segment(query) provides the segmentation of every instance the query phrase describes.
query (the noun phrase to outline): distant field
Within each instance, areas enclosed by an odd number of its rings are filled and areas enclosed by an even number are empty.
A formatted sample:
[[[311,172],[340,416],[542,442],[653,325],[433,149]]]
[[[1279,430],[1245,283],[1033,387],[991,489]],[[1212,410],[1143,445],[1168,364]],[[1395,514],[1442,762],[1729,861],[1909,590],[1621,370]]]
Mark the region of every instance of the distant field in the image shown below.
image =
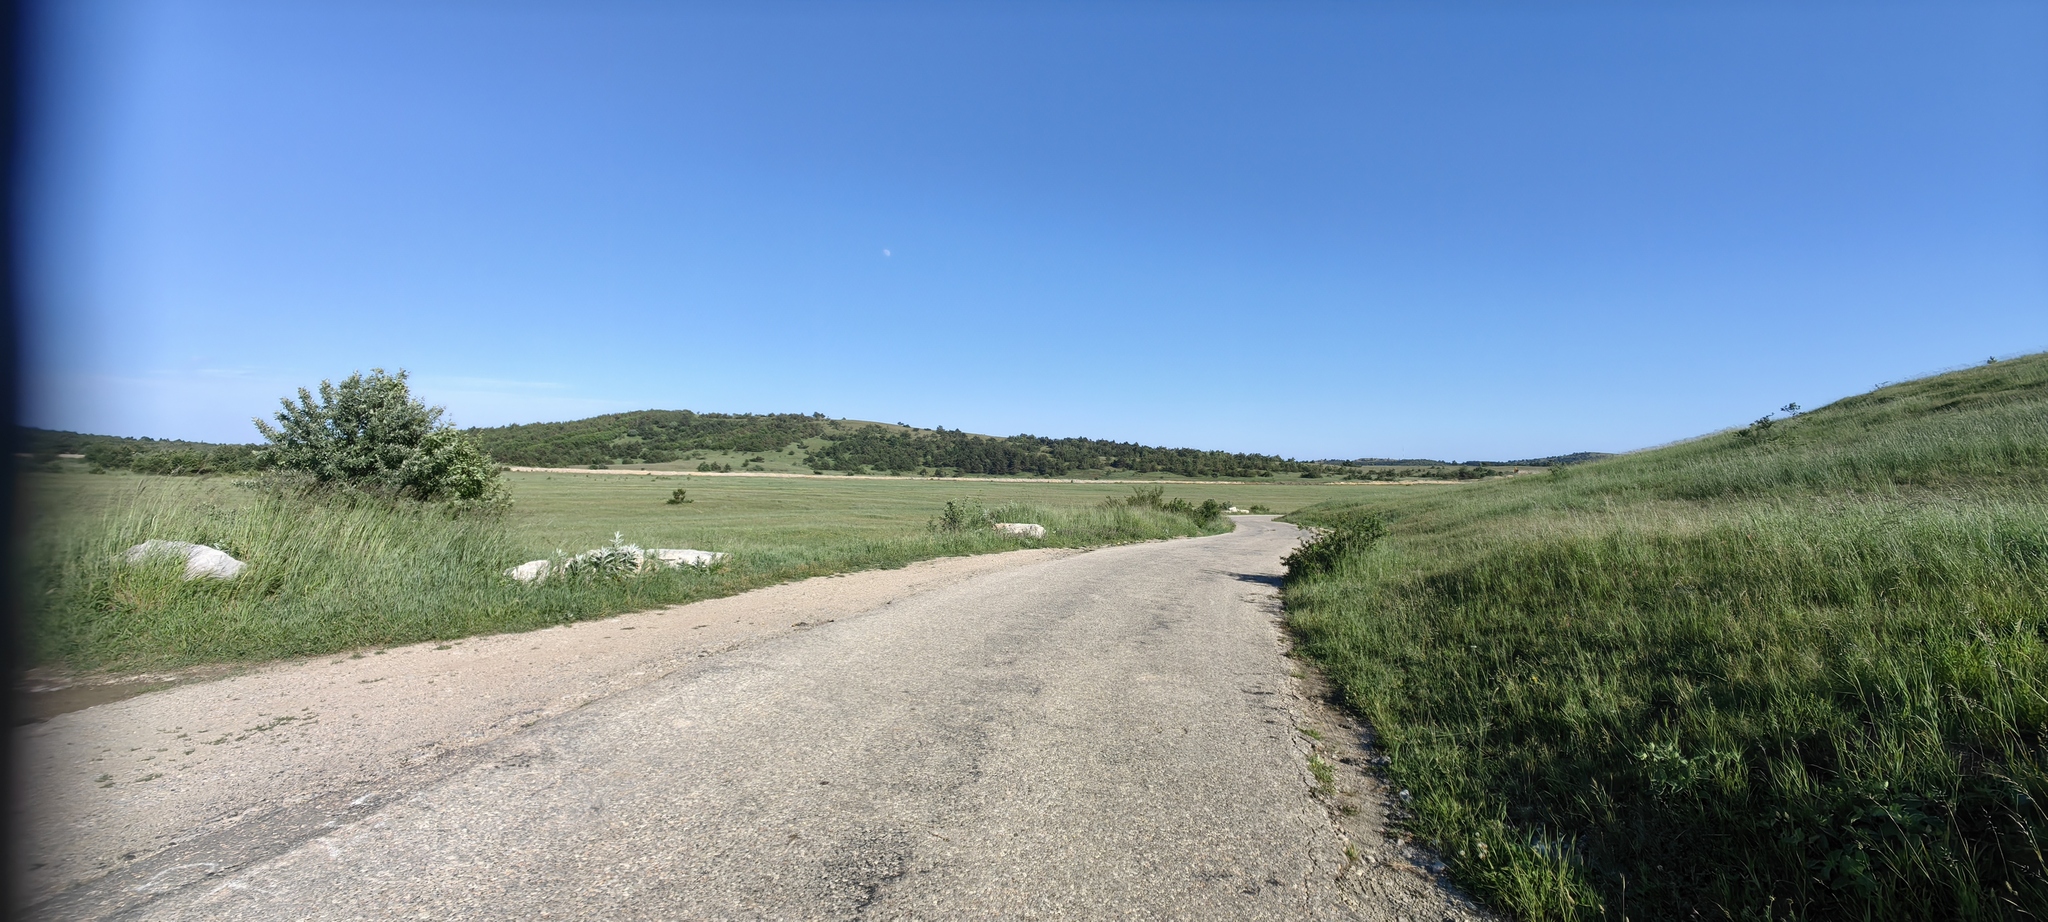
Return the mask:
[[[506,475],[515,495],[512,526],[540,552],[608,539],[618,529],[631,539],[666,546],[714,547],[722,542],[829,543],[854,538],[881,539],[920,529],[949,498],[975,499],[989,506],[1017,503],[1041,507],[1089,506],[1131,493],[1128,483],[1070,484],[1029,481],[964,481],[831,477],[779,478],[691,476],[687,477],[513,473]],[[1280,514],[1323,501],[1338,492],[1403,488],[1282,482],[1278,484],[1190,484],[1169,486],[1167,493],[1197,503],[1209,498],[1246,508],[1259,503]],[[687,489],[692,505],[663,505],[676,488]]]
[[[30,616],[36,662],[79,669],[125,669],[280,657],[522,629],[738,592],[790,579],[1030,546],[1083,546],[1227,530],[1228,520],[1206,525],[1153,509],[1103,508],[1103,500],[1130,495],[1129,485],[837,478],[656,477],[625,474],[508,474],[515,505],[502,520],[449,520],[437,514],[397,515],[381,509],[339,510],[273,501],[224,479],[87,473],[79,463],[66,472],[27,474],[25,484],[41,516],[29,541],[28,574],[38,607]],[[610,582],[521,587],[500,576],[503,568],[563,551],[572,554],[609,542],[615,533],[644,547],[684,547],[731,552],[731,563],[712,572],[675,571]],[[151,537],[222,546],[253,565],[233,583],[182,582],[167,568],[127,568],[112,563],[121,549]],[[1297,482],[1266,485],[1192,485],[1167,488],[1168,496],[1290,511],[1342,491],[1432,489]],[[926,526],[950,499],[996,508],[1003,519],[1046,523],[1052,532],[1043,542],[985,533],[937,534]],[[680,487],[692,502],[665,502]]]

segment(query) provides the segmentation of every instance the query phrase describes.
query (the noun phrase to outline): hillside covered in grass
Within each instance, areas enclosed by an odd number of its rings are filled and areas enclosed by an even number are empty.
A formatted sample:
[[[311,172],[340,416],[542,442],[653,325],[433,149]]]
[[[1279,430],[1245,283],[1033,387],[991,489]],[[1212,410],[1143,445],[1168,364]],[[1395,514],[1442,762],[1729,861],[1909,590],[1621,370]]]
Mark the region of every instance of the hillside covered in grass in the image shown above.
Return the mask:
[[[2016,919],[2048,916],[2048,471],[2048,356],[2036,355],[1881,388],[1801,415],[1647,452],[1451,491],[1373,493],[1291,517],[1335,530],[1324,553],[1298,556],[1285,589],[1291,624],[1307,654],[1325,664],[1350,704],[1369,720],[1394,782],[1413,796],[1410,829],[1441,847],[1457,878],[1523,919]]]
[[[649,410],[604,415],[568,422],[540,423],[469,429],[465,432],[501,464],[552,467],[621,463],[666,463],[694,451],[753,452],[779,451],[790,445],[822,437],[833,426],[822,415],[697,413],[686,410]]]

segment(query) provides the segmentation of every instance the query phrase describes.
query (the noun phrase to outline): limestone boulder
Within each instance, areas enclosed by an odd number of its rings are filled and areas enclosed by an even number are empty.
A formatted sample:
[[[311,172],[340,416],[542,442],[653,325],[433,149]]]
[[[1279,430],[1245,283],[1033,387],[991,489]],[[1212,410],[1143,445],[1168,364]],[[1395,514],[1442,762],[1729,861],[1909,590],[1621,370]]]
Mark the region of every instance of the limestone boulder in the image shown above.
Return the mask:
[[[995,523],[993,527],[996,531],[1019,536],[1040,539],[1044,538],[1047,532],[1043,525],[1030,523]]]
[[[663,566],[671,568],[686,566],[708,567],[725,559],[729,556],[722,552],[713,552],[691,549],[657,549],[650,550],[649,556]]]
[[[505,570],[504,575],[521,583],[539,583],[566,572],[600,572],[622,575],[647,572],[657,568],[708,567],[728,558],[726,553],[687,549],[643,549],[635,545],[617,544],[588,551],[571,558],[558,567],[554,561],[545,559],[531,561]]]
[[[122,558],[129,564],[140,564],[153,559],[168,558],[182,558],[184,562],[183,579],[189,580],[202,578],[233,579],[246,567],[246,563],[215,547],[186,542],[153,539],[127,549]]]
[[[523,583],[537,582],[546,579],[552,568],[552,561],[544,559],[528,562],[508,569],[504,572],[506,576]]]

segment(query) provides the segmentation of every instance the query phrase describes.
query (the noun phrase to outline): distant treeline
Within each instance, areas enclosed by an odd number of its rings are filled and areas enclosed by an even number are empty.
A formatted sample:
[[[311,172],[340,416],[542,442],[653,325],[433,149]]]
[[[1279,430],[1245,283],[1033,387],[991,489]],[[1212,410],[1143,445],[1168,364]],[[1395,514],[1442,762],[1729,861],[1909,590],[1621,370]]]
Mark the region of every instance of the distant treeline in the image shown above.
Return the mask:
[[[1317,463],[1350,466],[1378,467],[1466,466],[1505,467],[1545,467],[1569,465],[1613,457],[1612,453],[1596,452],[1577,452],[1569,454],[1509,461],[1475,461],[1457,462],[1427,459],[1399,459],[1369,458],[1321,461]]]
[[[771,452],[801,446],[807,465],[818,471],[1063,476],[1085,471],[1112,474],[1162,474],[1193,478],[1268,478],[1279,476],[1360,480],[1475,479],[1497,475],[1496,467],[1539,467],[1576,463],[1608,456],[1593,451],[1520,461],[1455,463],[1426,459],[1378,459],[1299,461],[1272,455],[1161,447],[1085,438],[993,437],[945,429],[925,430],[825,419],[822,414],[721,414],[674,410],[650,410],[603,415],[574,421],[466,429],[466,433],[499,464],[544,467],[673,462],[697,452]],[[82,455],[94,468],[177,474],[235,473],[259,469],[265,462],[257,444],[230,445],[23,429],[23,442],[35,463],[48,463],[61,454]]]
[[[1273,456],[1180,448],[1163,448],[1083,438],[1048,438],[1030,435],[995,438],[951,430],[898,430],[875,426],[825,434],[828,443],[808,454],[805,461],[815,469],[847,471],[948,471],[972,475],[1032,474],[1055,477],[1082,470],[1131,473],[1167,473],[1191,477],[1255,477],[1316,471],[1323,466]]]
[[[1321,470],[1324,466],[1265,455],[1167,448],[1081,438],[1052,439],[1029,435],[997,438],[950,430],[924,430],[842,422],[814,414],[733,415],[651,410],[599,416],[577,421],[472,429],[467,432],[500,463],[530,466],[577,466],[594,464],[670,462],[696,451],[768,452],[809,440],[805,462],[814,469],[853,472],[945,471],[970,475],[1063,475],[1079,470],[1174,474],[1192,477],[1253,477]]]
[[[1484,464],[1498,466],[1542,467],[1570,465],[1614,457],[1613,453],[1583,451],[1562,455],[1503,462],[1467,462],[1467,464],[1478,465]]]
[[[56,461],[59,455],[77,455],[94,468],[106,470],[122,469],[155,474],[198,474],[251,472],[262,468],[263,458],[255,444],[224,444],[85,434],[75,432],[22,428],[19,432],[19,444],[32,463],[47,464]]]
[[[796,442],[825,435],[829,424],[821,414],[723,414],[651,410],[603,415],[577,421],[469,429],[467,433],[500,464],[531,466],[567,466],[614,463],[662,463],[676,460],[691,451],[763,452],[780,449]]]

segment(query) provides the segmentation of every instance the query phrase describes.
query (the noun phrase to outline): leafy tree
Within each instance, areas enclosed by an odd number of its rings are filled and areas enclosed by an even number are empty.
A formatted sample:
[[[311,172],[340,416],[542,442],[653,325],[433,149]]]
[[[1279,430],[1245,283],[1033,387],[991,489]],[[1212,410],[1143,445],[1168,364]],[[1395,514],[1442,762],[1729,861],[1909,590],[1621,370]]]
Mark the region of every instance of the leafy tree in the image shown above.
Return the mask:
[[[282,398],[276,428],[257,418],[255,425],[269,443],[264,450],[267,462],[282,470],[302,472],[319,485],[420,500],[495,505],[508,501],[496,464],[470,439],[441,420],[444,408],[426,406],[410,394],[405,370],[392,375],[376,368],[367,376],[356,372],[338,384],[323,380],[316,396],[302,387],[297,402]]]

